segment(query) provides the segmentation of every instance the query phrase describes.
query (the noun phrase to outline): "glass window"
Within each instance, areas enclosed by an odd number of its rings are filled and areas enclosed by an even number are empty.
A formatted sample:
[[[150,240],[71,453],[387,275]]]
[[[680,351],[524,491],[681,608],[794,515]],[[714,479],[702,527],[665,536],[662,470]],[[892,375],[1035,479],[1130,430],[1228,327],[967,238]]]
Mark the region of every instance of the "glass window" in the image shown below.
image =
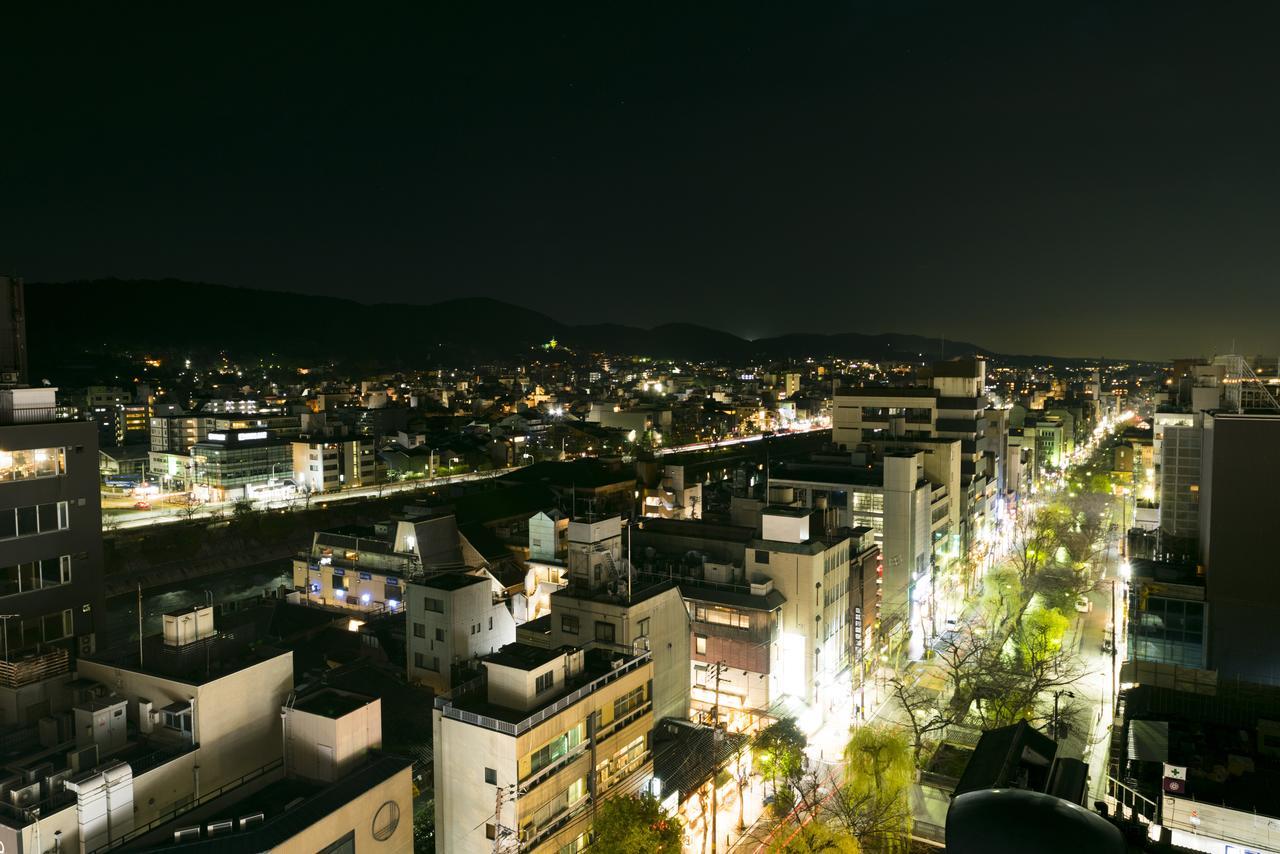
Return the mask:
[[[595,637],[596,641],[606,643],[614,643],[616,638],[616,629],[613,623],[605,621],[597,621],[595,624]]]
[[[554,686],[554,671],[547,672],[536,677],[536,693],[540,694],[552,689]]]
[[[426,628],[424,624],[420,623],[413,623],[413,629],[414,637],[425,639],[426,637]]]
[[[26,536],[35,534],[39,532],[38,521],[38,512],[36,506],[17,507],[17,530],[18,536]]]
[[[707,651],[707,637],[703,635],[695,635],[695,653],[701,655],[705,655]]]
[[[45,532],[60,529],[57,508],[56,504],[43,504],[38,506],[39,526],[40,531]]]
[[[0,510],[0,539],[6,539],[16,536],[16,523],[15,525],[16,512],[14,509]]]
[[[571,634],[578,634],[580,625],[578,616],[574,615],[562,615],[561,624],[562,633]]]
[[[424,602],[424,609],[431,612],[442,613],[444,612],[444,603],[441,599],[430,597],[425,597]]]

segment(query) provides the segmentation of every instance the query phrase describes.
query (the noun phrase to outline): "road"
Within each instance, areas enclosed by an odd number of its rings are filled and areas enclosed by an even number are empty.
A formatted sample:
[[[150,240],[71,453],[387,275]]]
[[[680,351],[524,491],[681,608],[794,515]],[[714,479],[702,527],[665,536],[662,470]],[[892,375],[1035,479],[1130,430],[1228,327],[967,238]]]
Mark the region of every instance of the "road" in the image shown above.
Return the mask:
[[[150,510],[122,509],[104,507],[103,514],[104,529],[131,529],[193,519],[207,518],[229,514],[233,508],[233,502],[203,504],[190,515],[176,507],[161,505]],[[483,480],[501,476],[515,469],[507,468],[484,472],[471,473],[427,480],[413,480],[347,489],[334,493],[318,493],[311,496],[311,504],[316,505],[345,501],[389,496],[401,493],[422,491],[454,483]],[[303,500],[299,497],[256,503],[260,509],[300,507]]]
[[[712,442],[699,442],[659,449],[654,451],[655,456],[662,456],[692,451],[710,450],[747,443],[756,442],[768,437],[795,435],[818,431],[831,429],[831,425],[819,423],[801,428],[793,428],[785,432],[767,434],[755,434],[743,437],[723,439]]]

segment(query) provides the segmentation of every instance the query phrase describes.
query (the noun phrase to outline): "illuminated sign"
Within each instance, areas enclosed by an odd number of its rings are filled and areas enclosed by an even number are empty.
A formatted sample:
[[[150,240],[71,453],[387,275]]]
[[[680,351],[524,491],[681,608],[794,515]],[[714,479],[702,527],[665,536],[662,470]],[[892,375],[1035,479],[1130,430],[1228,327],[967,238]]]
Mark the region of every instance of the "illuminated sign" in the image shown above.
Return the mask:
[[[255,431],[253,432],[240,433],[237,438],[241,441],[247,441],[263,439],[267,439],[269,434],[265,431]]]
[[[207,439],[210,441],[222,442],[226,441],[226,433],[216,433],[212,432],[207,435]]]

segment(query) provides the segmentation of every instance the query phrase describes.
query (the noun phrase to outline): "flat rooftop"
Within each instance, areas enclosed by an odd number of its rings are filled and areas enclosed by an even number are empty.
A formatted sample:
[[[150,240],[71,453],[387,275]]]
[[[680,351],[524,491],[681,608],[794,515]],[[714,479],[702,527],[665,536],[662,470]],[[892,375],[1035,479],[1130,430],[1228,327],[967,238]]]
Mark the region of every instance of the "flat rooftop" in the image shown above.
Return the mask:
[[[577,647],[570,646],[548,649],[518,642],[505,645],[496,652],[482,658],[482,661],[516,669],[531,671],[561,656],[574,651]]]
[[[313,694],[307,695],[295,702],[294,708],[300,711],[333,719],[338,719],[369,704],[373,698],[330,688],[326,688]]]
[[[444,572],[428,577],[419,584],[428,589],[444,591],[454,591],[477,584],[489,582],[484,576],[475,575],[460,571]]]

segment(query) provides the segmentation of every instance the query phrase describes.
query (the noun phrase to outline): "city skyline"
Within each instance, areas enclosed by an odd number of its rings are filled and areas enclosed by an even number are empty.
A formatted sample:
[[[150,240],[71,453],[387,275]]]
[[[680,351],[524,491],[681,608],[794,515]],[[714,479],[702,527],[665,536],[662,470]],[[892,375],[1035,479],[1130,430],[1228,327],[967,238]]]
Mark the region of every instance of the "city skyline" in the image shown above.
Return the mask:
[[[565,323],[697,323],[752,339],[794,332],[899,332],[974,341],[997,352],[1147,358],[1278,349],[1266,320],[1280,305],[1271,281],[1277,176],[1270,162],[1280,130],[1267,104],[1277,81],[1266,51],[1274,9],[1229,13],[1182,4],[1117,9],[1105,4],[981,13],[927,4],[912,10],[864,8],[684,10],[680,17],[531,13],[494,20],[471,10],[421,10],[377,19],[264,11],[249,30],[236,22],[202,21],[198,27],[120,16],[14,21],[10,113],[19,132],[5,137],[1,170],[13,200],[0,217],[7,240],[0,269],[33,282],[102,277],[167,277],[396,303],[487,296],[544,311]],[[1210,313],[1182,310],[1210,301]]]

